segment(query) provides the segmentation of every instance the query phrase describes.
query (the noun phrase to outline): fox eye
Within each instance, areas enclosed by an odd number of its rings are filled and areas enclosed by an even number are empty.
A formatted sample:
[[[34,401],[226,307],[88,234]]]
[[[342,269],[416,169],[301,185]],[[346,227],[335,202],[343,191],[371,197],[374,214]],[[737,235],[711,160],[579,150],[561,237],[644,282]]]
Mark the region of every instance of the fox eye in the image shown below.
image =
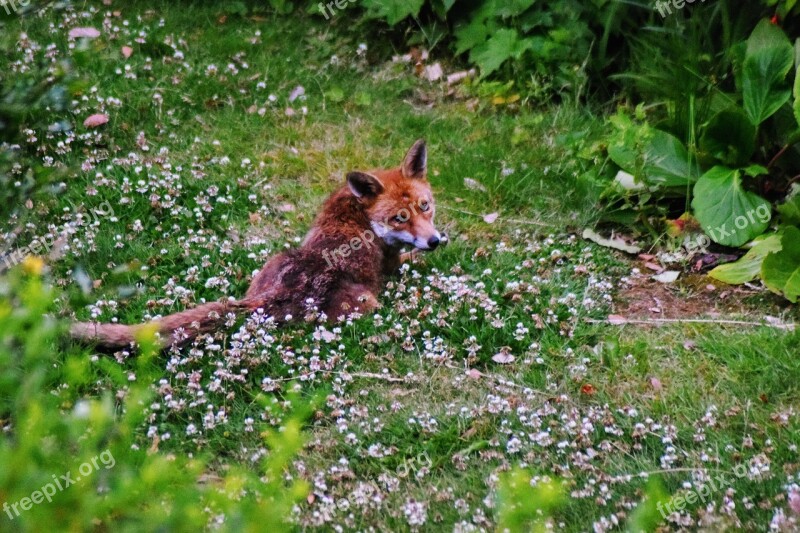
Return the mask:
[[[394,216],[392,219],[392,221],[398,224],[402,224],[402,223],[406,222],[406,219],[398,215],[399,216]]]
[[[422,200],[424,201],[420,202],[419,206],[422,212],[426,212],[430,210],[430,205],[427,200]]]

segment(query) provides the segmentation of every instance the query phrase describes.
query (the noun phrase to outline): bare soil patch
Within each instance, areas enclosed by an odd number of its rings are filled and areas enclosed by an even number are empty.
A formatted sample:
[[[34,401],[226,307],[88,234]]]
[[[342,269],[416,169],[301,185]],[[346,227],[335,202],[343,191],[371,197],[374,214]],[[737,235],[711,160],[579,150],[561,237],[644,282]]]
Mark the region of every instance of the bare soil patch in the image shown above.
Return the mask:
[[[789,306],[767,290],[754,285],[732,286],[714,280],[703,274],[683,273],[675,283],[662,283],[653,279],[650,275],[640,274],[628,278],[615,299],[614,306],[614,314],[630,319],[637,318],[652,318],[675,319],[739,317],[746,316],[753,319],[760,319],[767,315],[779,315],[785,313]]]

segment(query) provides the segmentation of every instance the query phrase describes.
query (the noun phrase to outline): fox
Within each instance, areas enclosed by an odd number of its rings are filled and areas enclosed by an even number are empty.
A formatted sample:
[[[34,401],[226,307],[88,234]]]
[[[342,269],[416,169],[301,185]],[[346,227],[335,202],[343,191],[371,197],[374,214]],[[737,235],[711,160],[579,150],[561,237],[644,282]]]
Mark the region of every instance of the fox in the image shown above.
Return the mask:
[[[243,298],[211,302],[163,317],[146,324],[132,325],[86,322],[76,322],[70,328],[70,337],[76,341],[93,345],[102,350],[119,350],[134,347],[138,333],[147,326],[156,330],[164,348],[180,347],[189,343],[200,335],[215,332],[233,315],[241,315],[261,310],[278,324],[302,320],[340,321],[355,314],[364,315],[380,307],[378,295],[386,279],[419,253],[435,250],[446,238],[434,225],[435,205],[427,170],[427,144],[420,138],[408,151],[399,167],[381,170],[348,172],[344,184],[326,199],[300,246],[271,257],[254,277]]]

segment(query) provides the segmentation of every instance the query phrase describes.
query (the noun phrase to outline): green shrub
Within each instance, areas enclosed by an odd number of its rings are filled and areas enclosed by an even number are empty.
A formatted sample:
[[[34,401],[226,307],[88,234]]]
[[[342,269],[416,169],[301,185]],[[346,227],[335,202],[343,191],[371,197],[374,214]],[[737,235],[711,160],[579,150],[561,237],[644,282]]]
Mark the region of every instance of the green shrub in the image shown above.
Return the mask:
[[[739,247],[764,234],[773,222],[773,204],[777,205],[781,226],[776,235],[782,235],[785,246],[770,250],[763,243],[758,252],[748,256],[746,271],[732,265],[712,271],[712,276],[729,283],[750,281],[760,275],[768,287],[795,302],[800,292],[792,264],[796,253],[787,245],[798,221],[798,197],[791,188],[800,155],[797,144],[800,139],[800,78],[795,71],[800,58],[784,32],[772,21],[763,19],[746,40],[733,46],[730,78],[736,80],[729,91],[708,81],[711,88],[707,95],[686,94],[689,129],[684,132],[672,117],[652,125],[646,122],[646,114],[640,109],[635,120],[623,112],[612,119],[613,133],[609,136],[608,155],[615,166],[634,178],[634,182],[622,187],[622,180],[615,180],[607,196],[651,215],[650,203],[678,198],[677,204],[693,217],[710,240],[721,245]],[[699,108],[706,110],[703,121],[694,111]],[[767,243],[781,242],[776,238]]]
[[[756,20],[775,11],[775,0],[742,5],[731,0],[720,0],[710,3],[686,4],[683,9],[659,10],[658,2],[609,0],[537,2],[533,0],[362,0],[353,4],[365,10],[366,19],[379,20],[396,29],[407,45],[419,45],[462,58],[478,68],[481,76],[516,80],[526,95],[541,94],[543,84],[552,95],[591,96],[602,101],[615,95],[621,90],[649,99],[665,93],[673,95],[693,87],[699,90],[702,79],[726,68],[730,46],[751,30]],[[317,4],[312,3],[309,12],[319,13]]]
[[[64,354],[57,350],[58,338],[64,334],[62,324],[49,315],[55,293],[40,278],[41,260],[28,258],[21,268],[0,279],[0,485],[0,521],[6,529],[37,531],[57,525],[66,530],[148,531],[153,530],[201,530],[213,524],[223,530],[282,530],[296,502],[305,496],[308,488],[303,481],[284,481],[285,470],[302,445],[301,424],[311,407],[303,402],[293,402],[296,410],[279,431],[265,429],[262,433],[269,452],[253,471],[239,467],[213,469],[211,458],[184,453],[162,453],[142,438],[142,430],[160,373],[154,344],[144,339],[143,353],[137,357],[134,369],[124,373],[113,359],[90,359],[86,352]],[[94,380],[109,379],[115,381],[117,393],[92,394]]]
[[[375,0],[362,0],[368,17],[382,20],[392,26],[401,26],[411,19],[420,30],[412,33],[408,43],[434,47],[440,39],[454,55],[463,57],[479,69],[481,77],[493,76],[520,81],[523,89],[540,91],[539,86],[544,83],[552,93],[578,93],[589,80],[596,81],[620,59],[615,50],[625,28],[644,24],[654,16],[651,10],[628,3],[603,1],[589,2],[571,0],[543,3],[526,0],[508,2],[501,0],[439,0],[406,2]]]

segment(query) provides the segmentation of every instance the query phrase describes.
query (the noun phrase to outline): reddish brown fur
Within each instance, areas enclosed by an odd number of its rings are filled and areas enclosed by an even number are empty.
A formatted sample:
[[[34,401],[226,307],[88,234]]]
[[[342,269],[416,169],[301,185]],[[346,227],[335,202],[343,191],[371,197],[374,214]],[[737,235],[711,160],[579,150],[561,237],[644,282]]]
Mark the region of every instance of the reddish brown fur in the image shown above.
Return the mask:
[[[426,241],[434,235],[439,239],[432,222],[434,211],[430,187],[426,179],[426,155],[424,142],[419,140],[409,152],[400,168],[375,172],[371,174],[356,173],[382,190],[376,194],[355,195],[352,185],[345,185],[327,199],[301,247],[280,254],[270,259],[254,278],[243,300],[209,303],[157,320],[158,330],[170,345],[182,345],[200,334],[215,331],[228,313],[247,313],[260,308],[280,323],[314,316],[315,310],[324,312],[329,319],[339,319],[354,313],[367,313],[379,306],[377,296],[385,276],[395,271],[401,263],[400,244],[388,244],[378,237],[368,246],[364,239],[373,229],[372,223],[386,221],[393,230],[403,231]],[[130,346],[140,326],[110,324],[76,323],[70,330],[74,338],[95,343],[104,348],[118,349]],[[391,220],[404,208],[410,213],[410,218],[403,222]],[[340,253],[333,262],[328,254],[339,249],[350,250],[346,255]],[[420,207],[420,200],[428,201],[430,209],[424,212]],[[360,239],[363,245],[355,249],[354,239]]]

